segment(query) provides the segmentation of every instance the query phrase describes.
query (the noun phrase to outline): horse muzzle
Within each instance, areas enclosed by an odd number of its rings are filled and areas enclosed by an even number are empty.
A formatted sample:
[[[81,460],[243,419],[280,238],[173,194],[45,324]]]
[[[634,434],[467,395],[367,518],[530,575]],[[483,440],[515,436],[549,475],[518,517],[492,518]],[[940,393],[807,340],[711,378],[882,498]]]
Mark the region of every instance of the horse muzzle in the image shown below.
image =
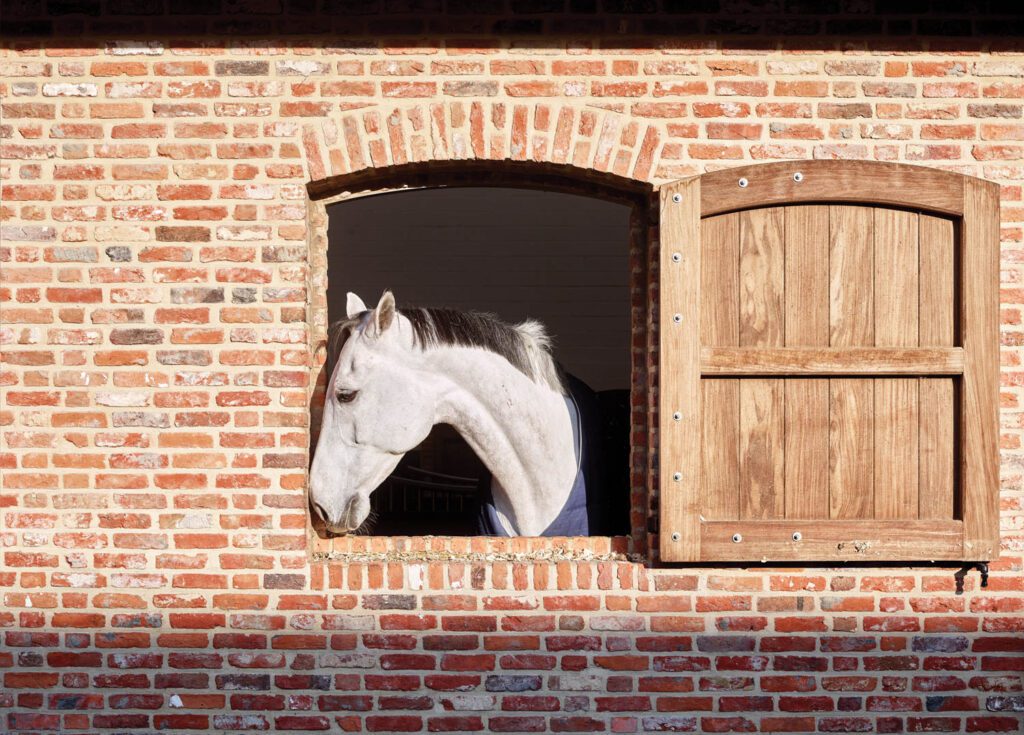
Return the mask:
[[[369,502],[361,496],[357,495],[352,497],[346,502],[336,506],[326,505],[316,501],[312,502],[314,508],[331,534],[343,535],[356,530],[363,524],[369,514]]]

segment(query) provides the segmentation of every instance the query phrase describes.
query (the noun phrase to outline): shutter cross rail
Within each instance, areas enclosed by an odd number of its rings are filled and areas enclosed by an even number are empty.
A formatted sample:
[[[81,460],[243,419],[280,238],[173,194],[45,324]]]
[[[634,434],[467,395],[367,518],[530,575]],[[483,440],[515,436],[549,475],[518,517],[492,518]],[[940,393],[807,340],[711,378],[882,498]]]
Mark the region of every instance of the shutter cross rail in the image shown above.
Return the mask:
[[[725,375],[795,376],[802,375],[943,375],[950,376],[963,374],[964,366],[963,350],[957,347],[943,348],[743,348],[704,347],[701,351],[701,375]]]

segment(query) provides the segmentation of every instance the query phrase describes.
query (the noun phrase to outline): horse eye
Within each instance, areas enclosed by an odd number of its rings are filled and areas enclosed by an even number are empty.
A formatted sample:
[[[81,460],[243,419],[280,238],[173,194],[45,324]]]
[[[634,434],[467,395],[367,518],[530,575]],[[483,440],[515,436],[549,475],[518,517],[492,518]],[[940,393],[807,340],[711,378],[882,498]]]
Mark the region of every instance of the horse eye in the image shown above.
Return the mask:
[[[336,397],[339,403],[349,403],[353,401],[357,395],[358,391],[354,390],[339,390],[336,395]]]

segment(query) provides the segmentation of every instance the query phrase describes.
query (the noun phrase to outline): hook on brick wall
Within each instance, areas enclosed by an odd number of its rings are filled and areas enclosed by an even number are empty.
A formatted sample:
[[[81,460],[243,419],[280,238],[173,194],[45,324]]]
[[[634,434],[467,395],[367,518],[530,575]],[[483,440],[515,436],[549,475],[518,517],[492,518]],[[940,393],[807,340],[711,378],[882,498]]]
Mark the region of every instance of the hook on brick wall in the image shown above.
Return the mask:
[[[955,591],[956,595],[962,595],[964,591],[964,581],[968,572],[974,568],[978,569],[980,576],[980,588],[988,588],[989,568],[988,562],[983,561],[966,564],[954,574],[954,578],[956,586]]]

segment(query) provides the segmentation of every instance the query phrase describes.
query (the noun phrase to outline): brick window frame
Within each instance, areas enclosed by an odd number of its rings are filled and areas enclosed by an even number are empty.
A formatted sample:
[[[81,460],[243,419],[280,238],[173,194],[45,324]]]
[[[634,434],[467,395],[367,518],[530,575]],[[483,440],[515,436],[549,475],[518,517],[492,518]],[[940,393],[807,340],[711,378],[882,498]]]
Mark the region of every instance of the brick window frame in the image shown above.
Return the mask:
[[[644,557],[647,553],[654,477],[650,441],[654,417],[651,385],[656,366],[651,357],[655,349],[650,267],[656,260],[656,191],[650,183],[573,165],[505,160],[430,161],[371,168],[310,182],[307,186],[308,263],[307,288],[308,347],[311,358],[307,406],[309,413],[309,461],[315,449],[325,396],[328,316],[327,284],[329,205],[362,197],[432,188],[487,187],[517,188],[578,195],[616,202],[630,207],[629,247],[629,283],[631,316],[630,379],[630,535],[609,537],[526,537],[500,538],[477,537],[353,536],[327,538],[306,506],[307,546],[311,561],[354,560],[424,561],[456,558],[498,560],[523,558],[550,561],[577,559],[619,559]]]

